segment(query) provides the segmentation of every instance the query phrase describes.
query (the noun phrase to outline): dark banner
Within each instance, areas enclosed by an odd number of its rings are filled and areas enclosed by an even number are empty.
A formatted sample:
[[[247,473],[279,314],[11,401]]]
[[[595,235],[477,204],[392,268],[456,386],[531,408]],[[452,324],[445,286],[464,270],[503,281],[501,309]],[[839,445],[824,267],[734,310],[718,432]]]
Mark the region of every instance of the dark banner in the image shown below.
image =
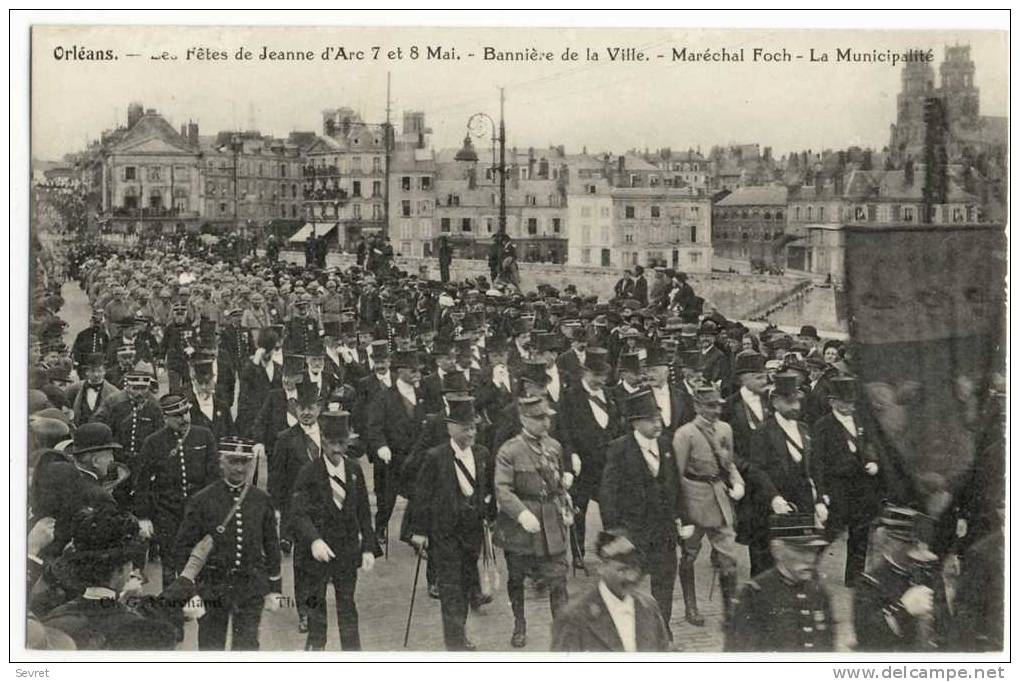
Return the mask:
[[[1005,279],[1007,267],[1007,244],[1002,226],[970,226],[865,227],[847,226],[845,234],[845,278],[853,358],[872,411],[899,467],[899,475],[911,478],[912,487],[926,500],[933,491],[954,491],[973,463],[985,402],[996,373],[1005,374]]]

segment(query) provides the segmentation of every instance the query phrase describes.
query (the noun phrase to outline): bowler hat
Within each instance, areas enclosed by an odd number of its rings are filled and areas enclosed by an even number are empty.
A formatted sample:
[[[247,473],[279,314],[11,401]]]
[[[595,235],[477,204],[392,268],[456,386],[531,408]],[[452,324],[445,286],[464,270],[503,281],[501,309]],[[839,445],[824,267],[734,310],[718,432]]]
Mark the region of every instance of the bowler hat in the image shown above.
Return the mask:
[[[121,444],[116,442],[113,438],[112,431],[109,426],[101,422],[89,422],[82,425],[75,431],[73,444],[71,448],[71,454],[78,456],[89,452],[122,448]]]
[[[811,325],[803,325],[800,330],[798,336],[808,337],[816,340],[820,340],[816,327]]]
[[[739,376],[746,373],[760,373],[765,371],[765,358],[760,354],[753,351],[743,351],[736,356],[734,367],[734,375]]]
[[[445,421],[453,423],[466,424],[475,424],[477,417],[473,399],[469,397],[462,397],[460,398],[448,398],[447,403],[449,407],[449,414],[445,417]]]
[[[653,392],[648,389],[642,389],[626,397],[623,406],[625,416],[629,420],[658,418],[660,414],[659,408],[656,402]]]
[[[350,412],[336,410],[321,413],[318,418],[318,423],[320,430],[321,437],[331,441],[346,441],[350,435],[349,421],[350,417]]]

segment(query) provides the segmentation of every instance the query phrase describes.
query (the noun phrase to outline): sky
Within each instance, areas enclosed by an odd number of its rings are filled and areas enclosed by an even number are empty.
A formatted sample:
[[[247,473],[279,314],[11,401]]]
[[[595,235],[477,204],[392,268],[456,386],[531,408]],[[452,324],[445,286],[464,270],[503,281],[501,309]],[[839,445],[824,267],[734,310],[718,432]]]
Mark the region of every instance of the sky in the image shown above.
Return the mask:
[[[1005,116],[1008,110],[1008,34],[988,31],[881,31],[630,29],[258,27],[43,27],[32,29],[32,157],[49,160],[80,149],[104,130],[126,122],[128,102],[137,101],[162,113],[175,127],[194,119],[204,134],[252,127],[282,137],[292,130],[321,131],[322,109],[349,105],[370,121],[384,121],[390,73],[393,120],[399,127],[403,110],[425,110],[435,149],[459,146],[472,113],[499,114],[499,86],[504,86],[508,144],[520,147],[563,144],[570,153],[667,147],[708,149],[715,144],[758,142],[779,156],[793,150],[870,146],[880,149],[889,141],[889,125],[894,121],[902,67],[881,63],[836,63],[836,50],[934,50],[936,80],[945,45],[971,44],[982,114]],[[672,60],[673,49],[746,51],[746,63],[690,63]],[[485,47],[500,51],[552,52],[552,61],[483,61]],[[312,51],[315,61],[268,62],[257,59],[263,45],[273,50]],[[607,51],[614,47],[643,49],[648,62],[611,62]],[[365,50],[366,60],[321,61],[323,49],[340,46],[349,51]],[[753,48],[790,52],[793,62],[753,63]],[[119,57],[114,62],[59,58],[83,50],[111,50]],[[186,60],[189,48],[225,52],[227,61]],[[425,60],[428,45],[454,51],[461,59]],[[254,53],[250,62],[232,59],[240,46]],[[810,50],[828,55],[829,62],[810,62]],[[584,59],[589,48],[601,55],[598,63]],[[577,62],[561,59],[567,49],[578,52]],[[419,59],[410,59],[411,46],[419,47]],[[402,59],[386,58],[399,47]],[[176,60],[152,59],[165,54],[177,56]],[[379,47],[379,59],[372,60],[372,46]]]

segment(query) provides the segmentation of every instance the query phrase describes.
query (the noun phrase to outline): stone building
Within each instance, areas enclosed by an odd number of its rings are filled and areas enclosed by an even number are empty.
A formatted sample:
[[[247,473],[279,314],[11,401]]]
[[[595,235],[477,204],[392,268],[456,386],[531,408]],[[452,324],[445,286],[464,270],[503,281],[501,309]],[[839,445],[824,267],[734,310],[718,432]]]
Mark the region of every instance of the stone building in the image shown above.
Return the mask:
[[[712,229],[712,245],[715,256],[749,261],[754,265],[785,267],[785,243],[787,200],[787,188],[780,185],[738,188],[715,203],[713,208]]]
[[[420,257],[433,255],[433,240],[436,235],[435,219],[436,213],[436,164],[434,152],[429,146],[431,131],[425,124],[425,114],[421,112],[404,112],[402,130],[395,138],[391,153],[389,191],[391,242],[399,255]]]

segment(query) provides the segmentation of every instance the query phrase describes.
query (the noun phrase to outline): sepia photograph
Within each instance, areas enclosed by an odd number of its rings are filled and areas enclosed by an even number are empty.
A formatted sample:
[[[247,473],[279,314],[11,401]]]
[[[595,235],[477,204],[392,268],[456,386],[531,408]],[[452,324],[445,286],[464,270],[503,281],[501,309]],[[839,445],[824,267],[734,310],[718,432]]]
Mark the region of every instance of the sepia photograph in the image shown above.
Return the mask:
[[[363,23],[334,12],[170,14],[38,11],[11,24],[22,53],[24,126],[10,129],[28,157],[11,163],[12,319],[11,533],[11,659],[28,678],[49,662],[261,661],[834,662],[813,677],[939,677],[928,665],[966,659],[965,679],[1000,679],[1010,658],[1007,521],[1010,14],[997,11],[983,24],[927,11],[824,18],[817,28],[766,10],[738,25],[673,14],[435,15],[417,10],[414,24]]]

